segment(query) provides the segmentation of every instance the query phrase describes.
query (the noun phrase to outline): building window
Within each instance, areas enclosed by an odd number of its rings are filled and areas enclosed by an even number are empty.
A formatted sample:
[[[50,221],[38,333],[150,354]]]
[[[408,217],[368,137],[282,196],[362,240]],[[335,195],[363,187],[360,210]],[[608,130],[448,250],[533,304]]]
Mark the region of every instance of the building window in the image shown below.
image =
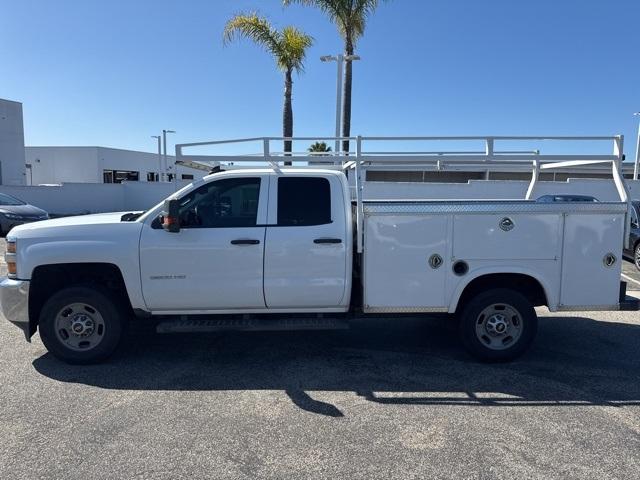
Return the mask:
[[[121,183],[124,181],[139,181],[139,172],[135,171],[105,170],[103,172],[103,183]]]
[[[194,175],[192,174],[182,174],[181,176],[182,180],[192,180],[194,179]]]
[[[147,181],[150,182],[155,182],[159,181],[159,174],[155,172],[148,172],[147,175]]]
[[[171,180],[172,182],[174,178],[174,174],[170,173],[168,174],[167,175],[169,183]]]

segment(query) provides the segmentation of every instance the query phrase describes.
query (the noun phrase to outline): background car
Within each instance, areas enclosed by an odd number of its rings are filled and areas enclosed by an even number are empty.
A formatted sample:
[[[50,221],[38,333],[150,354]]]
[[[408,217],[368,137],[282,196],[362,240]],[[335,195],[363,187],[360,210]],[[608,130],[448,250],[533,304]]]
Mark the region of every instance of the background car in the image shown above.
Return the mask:
[[[540,203],[568,202],[599,202],[595,197],[584,195],[569,195],[563,194],[561,195],[544,195],[535,200]]]
[[[0,235],[4,236],[15,226],[26,223],[48,219],[49,216],[47,212],[39,208],[24,202],[10,195],[4,193],[0,193]]]
[[[640,224],[639,219],[640,205],[640,201],[634,200],[632,203],[630,237],[629,248],[623,250],[623,256],[634,263],[637,269],[640,270]]]

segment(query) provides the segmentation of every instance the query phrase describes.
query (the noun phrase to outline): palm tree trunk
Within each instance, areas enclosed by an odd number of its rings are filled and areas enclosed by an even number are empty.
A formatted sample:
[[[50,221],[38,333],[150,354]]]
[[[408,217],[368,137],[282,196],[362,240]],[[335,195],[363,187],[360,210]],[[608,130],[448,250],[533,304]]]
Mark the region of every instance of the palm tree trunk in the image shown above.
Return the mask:
[[[351,129],[351,118],[352,96],[352,69],[353,61],[346,61],[343,94],[343,102],[342,137],[349,137]],[[345,55],[349,56],[354,54],[354,45],[349,35],[345,42]],[[343,143],[343,152],[349,152],[349,141],[345,140]]]
[[[288,69],[285,74],[284,108],[283,111],[283,137],[293,137],[293,120],[292,97],[292,70]],[[292,151],[292,142],[288,140],[284,140],[284,148],[285,156],[290,155]],[[285,165],[291,165],[290,161],[285,163]]]

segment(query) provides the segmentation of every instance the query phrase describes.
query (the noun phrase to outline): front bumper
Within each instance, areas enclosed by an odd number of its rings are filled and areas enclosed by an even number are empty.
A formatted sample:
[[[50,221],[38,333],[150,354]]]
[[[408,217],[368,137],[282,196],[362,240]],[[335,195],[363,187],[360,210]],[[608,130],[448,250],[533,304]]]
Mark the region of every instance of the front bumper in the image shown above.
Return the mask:
[[[28,309],[29,291],[30,281],[16,280],[6,278],[0,284],[0,303],[2,312],[6,319],[21,329],[24,333],[28,341],[30,338],[30,329]]]

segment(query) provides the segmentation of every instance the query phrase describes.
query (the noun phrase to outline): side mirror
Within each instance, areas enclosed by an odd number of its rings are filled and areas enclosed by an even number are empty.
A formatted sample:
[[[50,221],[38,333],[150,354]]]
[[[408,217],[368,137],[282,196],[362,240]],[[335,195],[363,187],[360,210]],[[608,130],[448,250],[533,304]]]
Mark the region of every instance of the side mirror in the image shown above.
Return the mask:
[[[164,200],[164,210],[162,216],[162,226],[165,231],[173,233],[178,233],[180,230],[179,211],[179,207],[178,200],[174,199],[170,200]]]

